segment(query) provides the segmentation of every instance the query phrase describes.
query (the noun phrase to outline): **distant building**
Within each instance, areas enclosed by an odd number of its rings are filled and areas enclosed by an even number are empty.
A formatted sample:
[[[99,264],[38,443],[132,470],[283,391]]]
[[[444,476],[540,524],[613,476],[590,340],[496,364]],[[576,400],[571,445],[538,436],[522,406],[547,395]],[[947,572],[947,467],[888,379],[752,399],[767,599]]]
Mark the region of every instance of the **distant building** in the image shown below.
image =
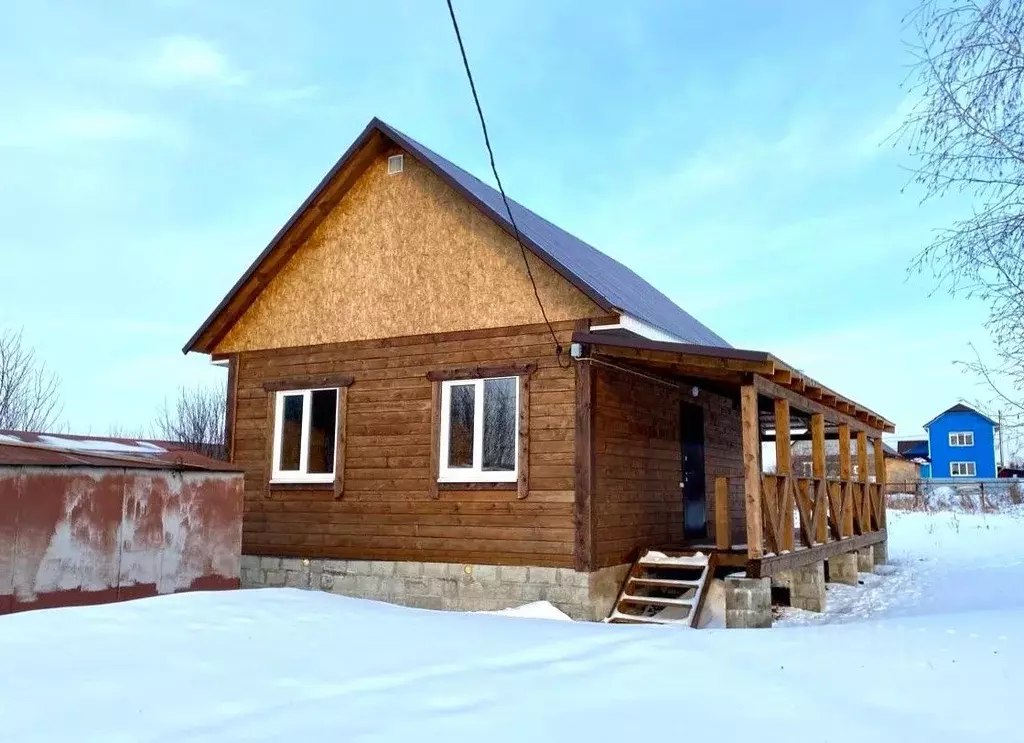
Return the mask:
[[[923,476],[937,478],[995,478],[997,474],[995,448],[995,432],[998,426],[995,421],[966,405],[958,403],[940,414],[925,424],[928,448],[927,455],[930,462],[929,473]]]
[[[931,477],[931,462],[929,452],[929,443],[927,439],[916,439],[914,440],[906,440],[897,442],[897,450],[900,456],[905,459],[916,463],[919,469],[919,476],[926,479]]]
[[[883,443],[883,450],[887,483],[904,483],[917,481],[920,477],[920,464],[902,455],[898,451]],[[799,477],[810,477],[812,473],[811,441],[796,441],[791,448],[792,473]],[[839,440],[825,440],[825,456],[826,476],[830,478],[838,478],[840,474],[839,455]],[[851,456],[851,475],[855,478],[859,477],[856,440],[850,440]],[[870,481],[875,481],[874,454],[870,447],[868,453],[868,469]]]

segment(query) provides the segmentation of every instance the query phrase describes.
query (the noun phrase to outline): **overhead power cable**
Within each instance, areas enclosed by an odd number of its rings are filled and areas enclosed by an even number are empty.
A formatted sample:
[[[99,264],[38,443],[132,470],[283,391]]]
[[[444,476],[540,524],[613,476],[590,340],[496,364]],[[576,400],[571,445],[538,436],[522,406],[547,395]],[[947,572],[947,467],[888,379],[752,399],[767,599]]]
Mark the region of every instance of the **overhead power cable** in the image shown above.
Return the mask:
[[[451,20],[480,122],[491,168],[516,240],[518,244],[535,297],[545,323],[555,344],[556,357],[560,366],[563,349],[545,310],[528,258],[527,251],[499,175],[492,146],[490,141],[486,123],[454,9],[451,0],[446,0]],[[571,360],[564,368],[571,366]]]

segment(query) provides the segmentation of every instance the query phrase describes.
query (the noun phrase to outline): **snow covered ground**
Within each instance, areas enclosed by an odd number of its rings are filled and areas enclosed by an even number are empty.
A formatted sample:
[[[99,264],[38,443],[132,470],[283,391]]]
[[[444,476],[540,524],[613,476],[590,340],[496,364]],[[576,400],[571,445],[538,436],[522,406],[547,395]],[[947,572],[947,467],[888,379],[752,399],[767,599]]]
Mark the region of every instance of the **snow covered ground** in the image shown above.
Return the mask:
[[[545,741],[650,739],[866,741],[1024,741],[1017,710],[1024,684],[1024,515],[889,514],[892,566],[859,589],[830,586],[827,615],[788,611],[771,631],[702,630],[550,621],[540,606],[508,616],[430,612],[289,589],[167,596],[117,605],[32,612],[0,618],[0,741],[148,742],[235,741]]]

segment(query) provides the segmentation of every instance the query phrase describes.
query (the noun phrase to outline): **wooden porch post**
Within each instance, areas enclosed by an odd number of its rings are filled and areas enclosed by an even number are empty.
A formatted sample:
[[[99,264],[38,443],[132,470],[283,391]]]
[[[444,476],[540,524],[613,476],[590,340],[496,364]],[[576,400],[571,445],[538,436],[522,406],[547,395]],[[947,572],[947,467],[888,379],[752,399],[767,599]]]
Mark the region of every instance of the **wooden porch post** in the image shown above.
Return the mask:
[[[782,549],[792,551],[794,547],[794,512],[791,458],[790,425],[790,410],[789,401],[784,399],[775,399],[774,404],[774,418],[776,445],[776,471],[779,476],[778,485],[781,491],[779,501],[781,524]]]
[[[813,413],[811,417],[812,457],[812,476],[819,482],[815,482],[815,502],[825,497],[824,491],[827,486],[826,479],[826,463],[824,417],[822,413]],[[823,505],[814,525],[817,543],[825,543],[827,536],[827,509]],[[819,496],[818,489],[822,491]]]
[[[752,385],[742,385],[741,390],[741,420],[747,543],[749,559],[759,559],[763,557],[763,532],[761,498],[760,442],[758,416],[758,396],[756,388]]]
[[[880,529],[886,527],[886,487],[887,477],[885,465],[885,461],[882,438],[878,437],[874,441],[875,471],[876,482],[879,492],[878,525]]]
[[[840,472],[840,498],[842,513],[842,536],[852,536],[853,532],[852,518],[853,514],[852,501],[852,487],[850,482],[852,469],[850,448],[851,442],[849,425],[844,423],[838,425],[838,437]]]
[[[860,495],[856,511],[860,533],[865,533],[871,530],[869,520],[867,501],[869,494],[868,452],[866,431],[857,431],[858,479],[860,486]]]

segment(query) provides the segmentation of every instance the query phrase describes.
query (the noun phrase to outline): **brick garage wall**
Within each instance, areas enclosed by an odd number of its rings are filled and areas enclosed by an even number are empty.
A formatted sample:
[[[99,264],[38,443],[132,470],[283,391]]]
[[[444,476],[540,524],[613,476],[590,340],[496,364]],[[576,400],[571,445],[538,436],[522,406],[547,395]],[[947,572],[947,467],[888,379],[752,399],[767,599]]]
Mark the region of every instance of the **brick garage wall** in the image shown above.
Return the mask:
[[[287,587],[320,590],[351,597],[379,600],[416,608],[462,611],[485,611],[502,609],[542,600],[548,601],[573,618],[580,620],[599,620],[607,617],[629,566],[585,573],[566,568],[402,561],[310,559],[251,556],[242,557],[242,586],[247,588],[268,587]]]

